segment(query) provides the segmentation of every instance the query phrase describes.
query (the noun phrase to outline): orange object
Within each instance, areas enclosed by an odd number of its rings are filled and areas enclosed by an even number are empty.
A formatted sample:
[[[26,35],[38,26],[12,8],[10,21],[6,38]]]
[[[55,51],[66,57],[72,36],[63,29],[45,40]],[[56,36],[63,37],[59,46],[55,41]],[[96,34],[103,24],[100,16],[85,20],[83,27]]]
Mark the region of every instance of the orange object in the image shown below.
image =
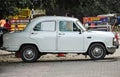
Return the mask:
[[[65,57],[65,54],[61,53],[60,53],[56,56],[59,57]]]
[[[5,21],[7,20],[4,19],[0,20],[0,27],[4,27],[4,24],[7,22]]]

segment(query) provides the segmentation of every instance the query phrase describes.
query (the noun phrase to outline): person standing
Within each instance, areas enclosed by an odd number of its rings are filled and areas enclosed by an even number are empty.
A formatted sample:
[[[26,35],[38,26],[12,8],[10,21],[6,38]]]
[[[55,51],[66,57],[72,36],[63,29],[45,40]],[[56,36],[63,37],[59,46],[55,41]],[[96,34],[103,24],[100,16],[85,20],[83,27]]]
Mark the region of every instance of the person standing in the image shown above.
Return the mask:
[[[8,19],[6,19],[6,23],[4,25],[4,30],[7,32],[11,31],[10,30],[10,23]]]
[[[3,33],[4,35],[3,29],[6,22],[5,19],[1,19],[0,22],[0,48],[3,44]]]
[[[3,31],[4,25],[6,24],[6,20],[5,19],[1,19],[0,22],[0,33],[4,32]]]
[[[117,15],[114,15],[112,26],[112,31],[114,31],[115,27],[119,26],[117,24]]]

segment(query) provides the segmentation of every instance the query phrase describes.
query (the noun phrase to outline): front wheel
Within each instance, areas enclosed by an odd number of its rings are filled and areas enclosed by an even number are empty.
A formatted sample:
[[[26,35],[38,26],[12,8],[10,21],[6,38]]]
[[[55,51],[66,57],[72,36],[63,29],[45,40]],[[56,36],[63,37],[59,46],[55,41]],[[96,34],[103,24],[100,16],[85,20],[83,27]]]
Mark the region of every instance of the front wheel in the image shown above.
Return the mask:
[[[93,44],[92,44],[89,49],[88,52],[89,55],[91,59],[96,60],[103,59],[106,55],[106,50],[104,46],[104,45],[97,43]]]
[[[37,61],[38,58],[40,54],[39,53],[36,47],[31,45],[27,45],[23,47],[22,46],[21,52],[22,56],[21,56],[23,61],[26,62],[33,62]]]

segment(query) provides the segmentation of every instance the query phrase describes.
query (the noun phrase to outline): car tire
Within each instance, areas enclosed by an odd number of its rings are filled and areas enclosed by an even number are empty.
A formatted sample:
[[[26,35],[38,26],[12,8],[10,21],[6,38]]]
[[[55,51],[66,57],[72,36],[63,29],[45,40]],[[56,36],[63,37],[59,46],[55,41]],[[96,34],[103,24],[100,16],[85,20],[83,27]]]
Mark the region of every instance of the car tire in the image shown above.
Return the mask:
[[[37,61],[38,57],[40,57],[40,55],[36,47],[31,45],[25,45],[27,46],[23,46],[20,52],[21,52],[21,57],[24,62],[33,62]]]
[[[42,55],[39,53],[37,59],[39,59]]]
[[[89,55],[91,59],[96,60],[103,59],[106,55],[106,50],[104,45],[97,43],[95,43],[91,45],[88,51],[88,55]]]

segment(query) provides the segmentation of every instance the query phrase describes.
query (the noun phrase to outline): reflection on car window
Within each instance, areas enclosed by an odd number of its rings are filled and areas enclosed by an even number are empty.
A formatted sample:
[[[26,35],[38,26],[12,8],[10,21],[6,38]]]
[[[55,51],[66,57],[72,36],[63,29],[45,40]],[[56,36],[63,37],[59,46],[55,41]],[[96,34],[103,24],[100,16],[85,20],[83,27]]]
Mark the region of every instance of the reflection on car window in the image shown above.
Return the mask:
[[[60,21],[59,24],[59,30],[62,31],[78,31],[78,27],[72,22],[70,21]]]
[[[34,31],[55,31],[55,21],[47,21],[45,22],[41,22],[39,23],[34,27]]]

